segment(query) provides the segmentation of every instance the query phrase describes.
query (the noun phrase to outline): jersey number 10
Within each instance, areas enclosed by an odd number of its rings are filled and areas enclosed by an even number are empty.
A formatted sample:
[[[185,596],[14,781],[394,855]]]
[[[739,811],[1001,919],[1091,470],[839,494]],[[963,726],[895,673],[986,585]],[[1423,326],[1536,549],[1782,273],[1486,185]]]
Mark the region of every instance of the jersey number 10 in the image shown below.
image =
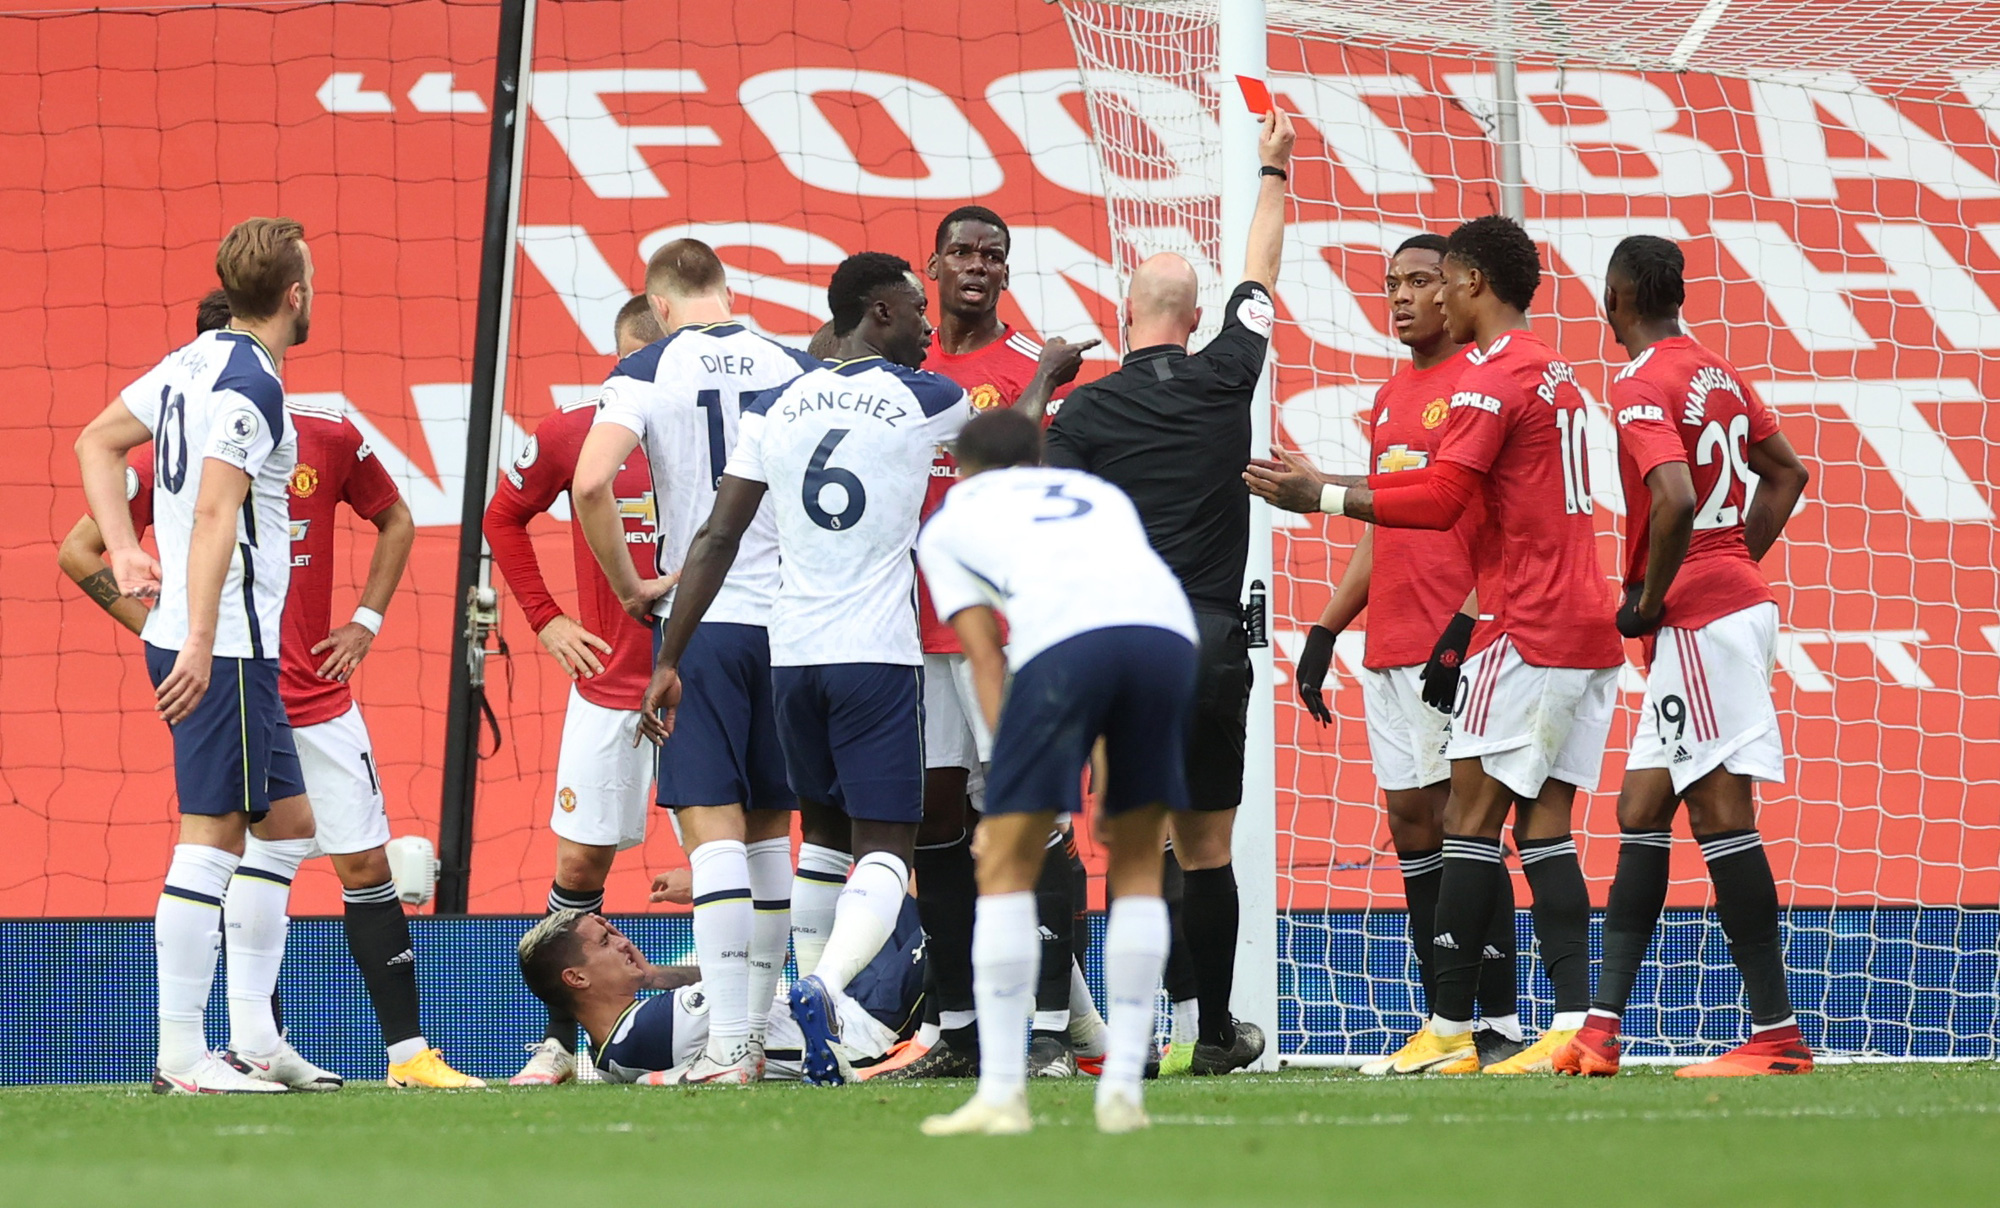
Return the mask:
[[[1555,421],[1558,432],[1566,514],[1591,514],[1594,506],[1588,479],[1588,448],[1586,438],[1586,412],[1582,409],[1555,411]]]

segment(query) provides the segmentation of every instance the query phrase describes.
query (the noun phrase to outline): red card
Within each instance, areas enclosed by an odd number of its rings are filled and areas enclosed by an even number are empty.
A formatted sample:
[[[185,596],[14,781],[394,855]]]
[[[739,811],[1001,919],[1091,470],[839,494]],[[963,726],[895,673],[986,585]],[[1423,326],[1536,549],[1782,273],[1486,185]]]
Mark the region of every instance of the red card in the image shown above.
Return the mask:
[[[1265,82],[1253,77],[1238,75],[1236,78],[1250,112],[1255,115],[1261,117],[1273,110],[1273,99],[1270,91]]]

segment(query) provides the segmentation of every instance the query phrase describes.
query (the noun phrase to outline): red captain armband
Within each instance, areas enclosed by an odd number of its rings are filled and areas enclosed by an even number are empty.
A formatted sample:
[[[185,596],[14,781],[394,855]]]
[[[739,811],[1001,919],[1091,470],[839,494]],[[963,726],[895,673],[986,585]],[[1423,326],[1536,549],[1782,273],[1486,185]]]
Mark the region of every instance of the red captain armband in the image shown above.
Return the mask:
[[[1479,485],[1480,476],[1464,466],[1451,462],[1436,462],[1421,482],[1379,489],[1374,492],[1371,503],[1376,523],[1390,527],[1441,530],[1452,528],[1464,513]]]

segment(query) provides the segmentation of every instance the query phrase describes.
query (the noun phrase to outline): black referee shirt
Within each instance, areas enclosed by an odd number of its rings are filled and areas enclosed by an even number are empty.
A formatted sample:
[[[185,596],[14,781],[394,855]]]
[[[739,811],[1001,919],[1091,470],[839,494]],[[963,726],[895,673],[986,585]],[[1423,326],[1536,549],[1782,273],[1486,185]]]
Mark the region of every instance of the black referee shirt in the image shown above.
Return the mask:
[[[1249,494],[1241,475],[1250,452],[1253,392],[1265,363],[1275,310],[1262,285],[1245,281],[1229,297],[1221,330],[1200,352],[1191,355],[1175,345],[1152,346],[1129,352],[1119,370],[1068,395],[1047,434],[1045,460],[1051,465],[1088,471],[1118,486],[1132,499],[1154,548],[1178,576],[1192,605],[1199,610],[1237,614],[1249,543]]]

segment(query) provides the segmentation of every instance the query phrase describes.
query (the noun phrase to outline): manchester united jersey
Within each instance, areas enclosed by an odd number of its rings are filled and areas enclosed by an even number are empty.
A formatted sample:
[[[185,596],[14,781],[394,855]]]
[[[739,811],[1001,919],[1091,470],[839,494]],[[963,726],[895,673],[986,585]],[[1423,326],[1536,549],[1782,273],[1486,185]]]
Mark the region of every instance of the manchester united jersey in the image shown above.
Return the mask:
[[[1013,329],[1004,327],[1001,339],[969,353],[955,355],[944,352],[935,331],[923,368],[951,379],[966,389],[976,411],[1015,405],[1035,375],[1043,346]],[[920,585],[919,602],[920,628],[924,653],[962,653],[962,649],[952,627],[938,618],[927,586]],[[925,520],[935,513],[958,476],[957,462],[948,450],[941,445],[937,450],[922,511]]]
[[[280,651],[281,691],[288,719],[294,727],[318,725],[344,714],[353,704],[349,684],[316,674],[328,655],[311,651],[331,633],[334,537],[337,505],[344,503],[363,519],[374,519],[399,499],[399,491],[354,424],[338,411],[293,402],[286,405],[287,416],[297,433],[298,457],[287,484],[289,500],[290,578],[282,614]],[[135,526],[142,531],[153,522],[153,457],[133,457],[128,475],[128,497]]]
[[[1648,560],[1651,495],[1645,477],[1662,464],[1680,460],[1690,467],[1697,505],[1687,555],[1664,600],[1663,621],[1676,627],[1692,629],[1775,597],[1744,541],[1744,514],[1754,479],[1747,462],[1748,448],[1778,432],[1776,419],[1725,361],[1685,335],[1654,343],[1617,376],[1608,393],[1619,431],[1621,473],[1627,502],[1625,580],[1628,587],[1643,584]]]
[[[1530,331],[1512,331],[1481,352],[1474,350],[1452,396],[1437,459],[1463,466],[1482,476],[1483,519],[1475,544],[1480,608],[1495,618],[1475,634],[1474,651],[1506,634],[1527,663],[1546,667],[1609,668],[1623,661],[1609,586],[1598,563],[1592,499],[1587,476],[1586,406],[1570,366]]]
[[[537,633],[563,611],[544,581],[525,527],[529,520],[548,509],[571,485],[582,444],[594,420],[598,400],[595,396],[573,403],[545,419],[511,467],[505,471],[486,512],[485,533],[502,574]],[[609,709],[637,710],[652,670],[652,629],[627,615],[590,549],[581,525],[572,519],[571,530],[578,598],[577,618],[584,628],[612,645],[601,674],[576,680],[577,692],[592,703]],[[643,454],[636,449],[621,467],[613,485],[629,551],[640,576],[655,576],[656,511],[649,468]]]
[[[1461,608],[1474,585],[1472,535],[1479,522],[1478,508],[1470,508],[1452,529],[1443,531],[1378,527],[1375,531],[1364,664],[1375,669],[1424,664],[1451,616]],[[1427,369],[1403,368],[1377,391],[1370,427],[1370,486],[1377,489],[1397,485],[1398,475],[1428,467],[1437,455],[1455,386],[1469,362],[1463,352]]]

